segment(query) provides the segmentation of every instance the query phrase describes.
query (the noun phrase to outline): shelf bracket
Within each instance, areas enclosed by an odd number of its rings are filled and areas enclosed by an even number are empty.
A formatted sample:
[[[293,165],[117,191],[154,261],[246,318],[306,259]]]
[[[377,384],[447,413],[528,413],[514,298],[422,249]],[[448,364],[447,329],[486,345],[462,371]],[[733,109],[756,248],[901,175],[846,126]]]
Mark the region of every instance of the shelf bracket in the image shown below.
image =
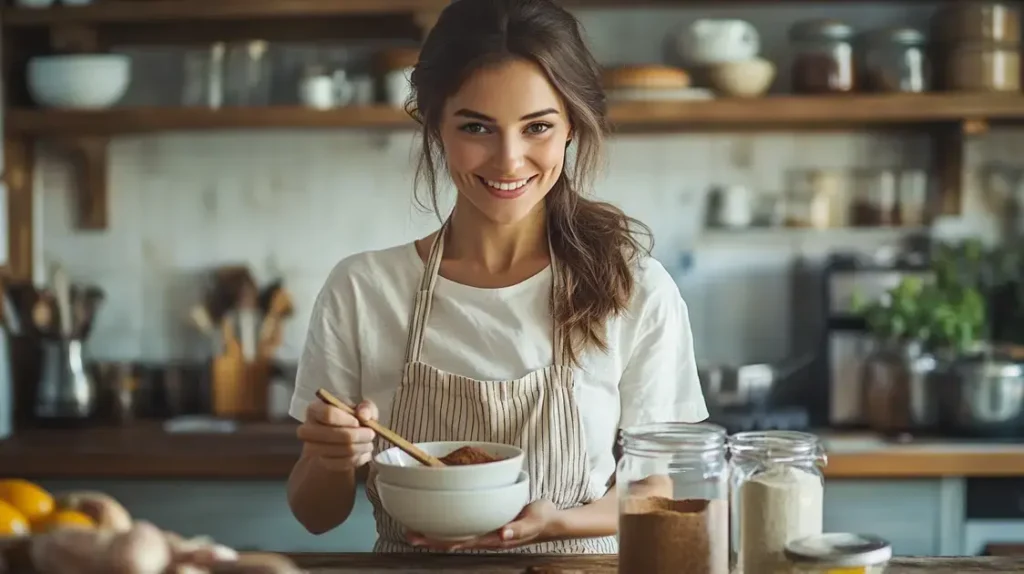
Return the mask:
[[[101,137],[76,137],[74,138],[60,138],[56,143],[69,154],[76,174],[77,212],[77,225],[79,229],[90,230],[105,230],[109,224],[108,181],[108,139]]]
[[[34,141],[26,138],[16,138],[8,136],[4,138],[4,182],[7,187],[6,209],[7,215],[8,267],[12,276],[18,280],[33,281],[33,220],[33,180],[35,157]]]
[[[960,122],[939,126],[933,137],[933,164],[938,177],[939,194],[933,206],[932,212],[934,216],[949,215],[958,215],[962,214],[965,179],[965,143],[968,137],[987,133],[989,125],[985,119],[966,119]]]

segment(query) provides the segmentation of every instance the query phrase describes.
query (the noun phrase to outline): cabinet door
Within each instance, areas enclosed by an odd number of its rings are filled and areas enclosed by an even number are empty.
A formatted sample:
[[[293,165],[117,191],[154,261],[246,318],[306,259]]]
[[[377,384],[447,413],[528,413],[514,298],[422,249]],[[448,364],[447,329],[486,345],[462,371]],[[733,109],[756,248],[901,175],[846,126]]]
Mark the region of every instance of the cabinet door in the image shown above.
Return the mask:
[[[256,550],[282,552],[371,552],[376,538],[376,529],[371,506],[362,487],[357,490],[355,506],[348,520],[333,531],[317,536],[306,531],[291,514],[287,501],[285,481],[137,481],[113,480],[77,481],[40,481],[41,485],[53,491],[83,489],[103,491],[121,502],[135,518],[150,521],[162,528],[188,536],[208,535],[219,542],[240,550]]]
[[[830,479],[826,481],[825,494],[824,525],[826,531],[869,533],[883,537],[892,543],[895,555],[959,555],[962,542],[962,487],[959,497],[956,492],[957,479],[903,480],[864,480]]]

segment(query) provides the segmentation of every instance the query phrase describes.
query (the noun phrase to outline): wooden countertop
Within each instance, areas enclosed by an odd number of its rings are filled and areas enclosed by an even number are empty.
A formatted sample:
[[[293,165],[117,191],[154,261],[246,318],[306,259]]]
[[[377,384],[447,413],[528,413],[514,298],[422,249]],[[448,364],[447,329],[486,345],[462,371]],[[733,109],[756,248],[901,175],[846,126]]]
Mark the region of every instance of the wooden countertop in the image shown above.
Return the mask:
[[[427,555],[377,555],[365,554],[293,554],[288,556],[311,574],[378,574],[386,572],[468,572],[486,574],[617,574],[617,555],[533,556]],[[995,574],[1024,572],[1024,557],[941,558],[935,557],[919,558],[894,558],[886,571],[887,574],[960,574],[968,572],[985,572]]]
[[[168,434],[156,422],[141,422],[132,426],[119,428],[92,428],[77,430],[26,430],[0,443],[0,467],[7,474],[31,478],[207,479],[237,480],[286,479],[302,448],[295,436],[295,423],[244,423],[236,433]],[[922,478],[946,476],[1024,476],[1024,445],[976,442],[921,442],[910,444],[891,444],[869,436],[822,433],[829,454],[826,476],[830,478]]]

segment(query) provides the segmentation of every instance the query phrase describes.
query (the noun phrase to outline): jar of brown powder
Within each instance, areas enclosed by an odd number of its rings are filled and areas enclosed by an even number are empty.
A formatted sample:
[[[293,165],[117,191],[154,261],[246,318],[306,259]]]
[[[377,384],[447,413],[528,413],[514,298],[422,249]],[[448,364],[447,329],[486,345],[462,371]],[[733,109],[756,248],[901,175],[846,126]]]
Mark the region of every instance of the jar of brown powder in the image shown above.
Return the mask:
[[[828,19],[804,21],[796,23],[790,31],[790,39],[795,53],[792,66],[792,83],[794,92],[804,94],[845,93],[856,91],[857,87],[855,53],[853,44],[854,32],[853,28],[842,22]]]
[[[616,485],[619,502],[619,574],[729,574],[729,533],[727,440],[724,428],[708,424],[659,423],[633,427],[622,431],[622,454],[616,473]]]

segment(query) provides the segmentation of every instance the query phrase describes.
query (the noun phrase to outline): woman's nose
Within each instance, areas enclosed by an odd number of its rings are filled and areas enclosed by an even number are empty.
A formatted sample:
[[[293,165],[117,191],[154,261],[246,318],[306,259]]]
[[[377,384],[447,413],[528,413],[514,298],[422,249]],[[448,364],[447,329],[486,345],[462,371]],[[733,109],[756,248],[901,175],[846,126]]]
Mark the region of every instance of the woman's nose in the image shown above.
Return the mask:
[[[525,147],[520,138],[512,136],[503,138],[498,152],[497,163],[499,168],[503,171],[503,175],[507,175],[511,176],[517,174],[525,164]]]

